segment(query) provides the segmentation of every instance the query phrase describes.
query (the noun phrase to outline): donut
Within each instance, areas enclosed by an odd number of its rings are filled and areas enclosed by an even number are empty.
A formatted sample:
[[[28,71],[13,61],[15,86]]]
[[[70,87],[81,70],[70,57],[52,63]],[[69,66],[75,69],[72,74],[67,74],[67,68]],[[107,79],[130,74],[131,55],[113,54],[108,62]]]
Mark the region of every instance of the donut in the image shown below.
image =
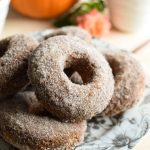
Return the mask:
[[[5,140],[0,137],[0,150],[19,150],[17,149],[10,144],[5,141],[3,141]]]
[[[34,91],[34,89],[32,85],[30,83],[29,85],[25,87],[22,91]]]
[[[27,109],[28,107],[28,113],[37,114],[37,115],[40,114],[46,114],[47,112],[39,102],[36,96],[34,91],[25,91],[17,93],[17,95],[15,97],[18,99],[24,99],[24,102],[25,100],[28,106]]]
[[[0,43],[0,96],[3,97],[13,95],[28,84],[29,80],[28,79],[27,73],[28,63],[28,58],[36,47],[38,46],[38,42],[34,39],[31,37],[24,35],[15,35],[1,40]]]
[[[86,128],[86,121],[83,121],[79,123],[70,123],[60,122],[56,120],[49,115],[44,114],[38,115],[33,114],[30,112],[28,112],[29,108],[27,107],[32,107],[36,106],[32,104],[34,99],[28,98],[24,97],[24,94],[22,98],[21,99],[21,95],[13,98],[14,99],[2,100],[0,102],[0,116],[1,114],[0,121],[0,134],[3,139],[15,147],[22,150],[59,150],[59,149],[64,150],[70,150],[74,148],[79,142],[83,140],[84,135]]]
[[[82,40],[76,37],[68,36],[56,36],[46,40],[42,42],[39,46],[33,53],[29,60],[29,66],[28,73],[31,83],[35,89],[35,92],[37,97],[45,109],[51,113],[54,116],[63,121],[76,122],[83,120],[88,119],[102,112],[108,104],[113,94],[114,86],[114,81],[112,71],[109,65],[103,56],[98,53],[94,47]],[[65,72],[65,70],[74,70],[70,72],[78,72],[81,76],[84,84],[80,85],[72,82],[71,81]]]
[[[61,35],[65,35],[76,36],[82,39],[83,40],[84,40],[89,43],[91,43],[92,39],[91,35],[85,30],[79,27],[73,26],[67,26],[57,29],[55,29],[52,33],[48,33],[50,34],[44,36],[44,40],[48,39],[48,38]]]
[[[132,54],[126,51],[120,50],[113,51],[111,50],[106,50],[101,52],[103,53],[103,54],[109,63],[111,68],[112,68],[113,73],[115,82],[115,86],[114,93],[111,100],[109,104],[105,109],[100,115],[105,116],[113,116],[123,112],[130,108],[138,102],[143,94],[145,86],[145,77],[144,72],[141,66],[137,60],[136,60]]]

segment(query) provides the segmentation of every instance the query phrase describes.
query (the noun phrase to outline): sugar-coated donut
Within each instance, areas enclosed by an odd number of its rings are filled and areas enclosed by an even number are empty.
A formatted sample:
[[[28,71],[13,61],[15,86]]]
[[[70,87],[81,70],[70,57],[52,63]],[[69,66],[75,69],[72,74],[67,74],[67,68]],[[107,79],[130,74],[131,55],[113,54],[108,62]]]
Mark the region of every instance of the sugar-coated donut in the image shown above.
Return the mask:
[[[76,36],[82,39],[83,40],[88,41],[86,42],[91,43],[92,39],[92,36],[85,30],[79,27],[75,26],[66,26],[58,29],[56,29],[51,33],[49,34],[44,37],[45,40],[51,37],[62,35],[65,35]]]
[[[34,104],[37,103],[36,99],[26,97],[30,95],[33,96],[31,93],[27,94],[24,98],[24,94],[23,94],[21,99],[21,95],[17,96],[10,100],[5,99],[0,101],[0,134],[4,140],[21,150],[69,150],[74,149],[74,148],[79,142],[83,140],[84,135],[86,128],[86,121],[85,121],[78,123],[66,123],[57,121],[50,117],[49,115],[45,114],[41,114],[35,115],[35,114],[28,111],[29,107],[33,107],[37,105]]]
[[[82,40],[76,37],[66,36],[56,36],[42,42],[39,47],[35,50],[29,61],[29,68],[28,72],[31,83],[34,86],[36,94],[39,100],[47,110],[54,116],[62,120],[74,122],[80,121],[85,119],[89,119],[97,114],[102,112],[108,104],[112,96],[114,88],[114,81],[111,69],[104,57],[98,53],[95,49]],[[76,84],[71,81],[66,74],[64,70],[69,70],[78,72],[81,76],[83,81],[83,85]]]
[[[144,72],[141,66],[137,60],[132,56],[132,54],[126,51],[120,50],[113,51],[111,50],[104,50],[106,51],[102,51],[102,52],[106,58],[109,63],[111,68],[112,68],[115,81],[115,87],[113,96],[109,104],[106,108],[101,114],[101,115],[106,116],[112,116],[120,113],[125,111],[130,108],[139,101],[144,91],[145,83],[145,79]]]
[[[0,147],[1,145],[0,150],[19,150],[7,142],[3,139],[2,138],[1,136],[0,139]]]
[[[34,91],[25,91],[17,93],[17,95],[15,97],[19,99],[25,99],[26,102],[28,106],[27,109],[28,107],[28,113],[37,114],[43,114],[47,113],[47,112],[39,102],[36,96]]]
[[[34,39],[31,37],[30,37],[23,35],[15,35],[10,37],[9,37],[0,41],[0,96],[4,96],[3,97],[15,94],[17,92],[21,89],[28,84],[29,80],[28,79],[27,73],[28,63],[28,58],[31,54],[34,49],[38,46],[38,42]]]

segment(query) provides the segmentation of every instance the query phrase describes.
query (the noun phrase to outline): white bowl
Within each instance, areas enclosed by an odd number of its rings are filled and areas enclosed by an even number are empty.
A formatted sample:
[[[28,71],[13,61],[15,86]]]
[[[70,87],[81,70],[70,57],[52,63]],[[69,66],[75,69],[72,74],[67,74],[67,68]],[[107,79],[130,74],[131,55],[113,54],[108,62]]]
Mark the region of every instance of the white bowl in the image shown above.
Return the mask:
[[[145,31],[149,30],[150,24],[150,0],[108,0],[108,5],[110,13],[110,18],[112,22],[113,26],[122,31],[134,32],[135,31]]]
[[[8,11],[9,7],[10,0],[0,0],[0,34],[2,32],[5,22]]]

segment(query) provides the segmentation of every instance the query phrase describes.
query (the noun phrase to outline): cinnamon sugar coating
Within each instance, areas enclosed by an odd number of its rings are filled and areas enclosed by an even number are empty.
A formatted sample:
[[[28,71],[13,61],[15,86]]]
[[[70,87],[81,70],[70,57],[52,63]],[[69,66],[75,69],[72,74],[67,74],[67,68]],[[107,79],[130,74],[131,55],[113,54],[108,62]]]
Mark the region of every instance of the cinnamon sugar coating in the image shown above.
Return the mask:
[[[0,96],[4,96],[3,97],[15,94],[16,93],[21,89],[27,85],[29,81],[28,78],[27,73],[28,63],[28,59],[31,54],[36,47],[38,46],[38,42],[34,39],[31,37],[30,37],[23,35],[15,35],[10,37],[9,37],[0,41]]]
[[[114,87],[114,81],[111,69],[104,57],[97,52],[96,49],[80,39],[76,37],[66,36],[56,36],[42,42],[38,48],[34,52],[29,61],[29,68],[28,72],[31,83],[34,86],[36,94],[39,100],[47,110],[54,116],[61,120],[66,121],[77,122],[82,120],[89,119],[94,116],[102,112],[106,107],[110,101],[113,93]],[[66,70],[72,72],[77,72],[81,75],[83,83],[82,85],[77,84],[72,82],[67,75]]]
[[[46,114],[47,112],[39,102],[36,96],[34,91],[25,91],[18,93],[16,97],[19,99],[24,99],[26,102],[28,106],[28,113],[37,114],[37,115],[40,114]]]
[[[25,93],[21,93],[18,95],[10,100],[11,99],[0,100],[0,134],[3,138],[3,139],[17,148],[23,150],[69,150],[74,149],[75,146],[82,140],[83,140],[85,129],[86,131],[86,123],[85,121],[78,123],[66,123],[60,122],[56,120],[49,116],[49,114],[41,114],[37,115],[28,111],[30,106],[30,108],[36,106],[38,102],[37,100],[33,98],[33,93],[29,93],[30,94]]]
[[[79,27],[75,26],[66,26],[58,29],[56,29],[51,33],[49,34],[44,37],[45,40],[51,37],[62,35],[66,35],[75,36],[81,38],[81,39],[87,41],[85,42],[91,43],[92,39],[91,35],[85,30]]]
[[[144,72],[141,66],[137,60],[132,56],[132,54],[126,51],[120,50],[112,51],[106,50],[102,52],[106,58],[110,65],[113,71],[115,82],[115,87],[113,96],[108,106],[107,107],[100,115],[105,116],[112,116],[120,113],[125,111],[130,108],[138,102],[143,94],[145,86],[145,79]]]

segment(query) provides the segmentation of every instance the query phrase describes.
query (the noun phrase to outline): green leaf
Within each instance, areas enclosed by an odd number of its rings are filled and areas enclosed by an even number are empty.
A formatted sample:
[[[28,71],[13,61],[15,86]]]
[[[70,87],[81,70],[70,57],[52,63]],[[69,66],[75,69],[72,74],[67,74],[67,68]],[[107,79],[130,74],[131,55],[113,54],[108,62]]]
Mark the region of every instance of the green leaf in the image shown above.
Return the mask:
[[[81,5],[74,9],[74,10],[67,13],[61,17],[58,18],[54,23],[54,24],[56,27],[60,27],[68,25],[75,25],[76,23],[76,18],[77,16],[81,16],[86,14],[90,12],[91,10],[95,9],[101,12],[104,11],[105,7],[104,1],[102,0],[91,0],[88,2],[81,3]]]

